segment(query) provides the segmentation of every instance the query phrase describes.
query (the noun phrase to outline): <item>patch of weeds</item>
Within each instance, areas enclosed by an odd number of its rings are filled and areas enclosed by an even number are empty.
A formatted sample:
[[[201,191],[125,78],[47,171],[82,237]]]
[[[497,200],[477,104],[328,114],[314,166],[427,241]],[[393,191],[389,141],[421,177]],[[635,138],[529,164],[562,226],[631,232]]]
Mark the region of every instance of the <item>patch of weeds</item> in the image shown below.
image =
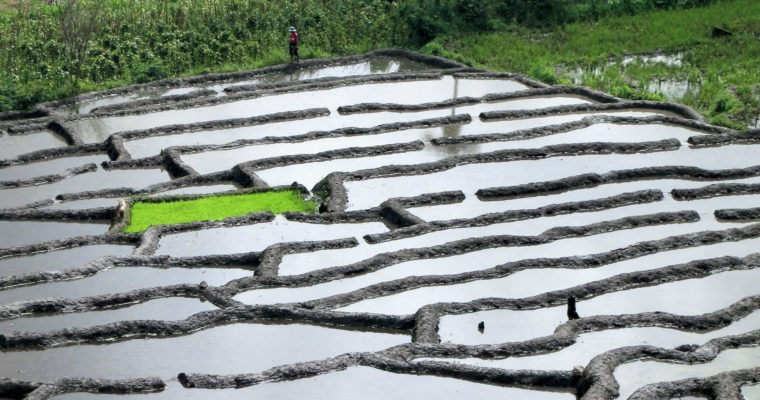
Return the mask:
[[[133,79],[135,83],[146,83],[152,81],[160,80],[165,78],[169,76],[169,73],[166,68],[162,63],[158,62],[147,64],[139,64],[133,73]]]
[[[560,82],[553,68],[545,66],[540,66],[532,69],[529,74],[530,77],[550,85],[554,85]]]
[[[445,44],[447,40],[446,38],[439,38],[428,43],[420,49],[420,53],[427,54],[447,58],[471,66],[476,64],[470,59],[458,53],[447,48]]]
[[[217,195],[194,199],[159,202],[153,201],[138,201],[132,204],[130,215],[130,224],[123,230],[128,233],[135,232],[141,232],[153,226],[204,221],[220,220],[231,217],[243,216],[254,212],[267,211],[277,214],[288,212],[314,212],[317,206],[315,202],[304,200],[298,191],[287,190],[253,193]]]
[[[615,96],[618,97],[631,100],[641,100],[660,101],[664,101],[665,97],[662,93],[654,92],[649,92],[645,90],[639,90],[632,88],[630,85],[624,84],[619,86],[615,86],[611,88],[610,93]]]

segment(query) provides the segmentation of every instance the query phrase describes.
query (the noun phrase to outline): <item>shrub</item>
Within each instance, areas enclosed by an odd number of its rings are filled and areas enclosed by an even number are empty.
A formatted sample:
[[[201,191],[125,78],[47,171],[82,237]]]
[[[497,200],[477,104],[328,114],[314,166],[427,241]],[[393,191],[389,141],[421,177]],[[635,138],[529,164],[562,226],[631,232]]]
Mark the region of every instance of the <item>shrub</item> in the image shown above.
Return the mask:
[[[133,81],[136,83],[144,83],[157,80],[163,79],[168,76],[168,71],[161,62],[155,62],[150,64],[142,64],[138,65],[133,74]]]
[[[545,83],[552,85],[557,84],[559,80],[558,79],[555,72],[552,68],[545,66],[539,66],[532,69],[529,74],[530,77]]]

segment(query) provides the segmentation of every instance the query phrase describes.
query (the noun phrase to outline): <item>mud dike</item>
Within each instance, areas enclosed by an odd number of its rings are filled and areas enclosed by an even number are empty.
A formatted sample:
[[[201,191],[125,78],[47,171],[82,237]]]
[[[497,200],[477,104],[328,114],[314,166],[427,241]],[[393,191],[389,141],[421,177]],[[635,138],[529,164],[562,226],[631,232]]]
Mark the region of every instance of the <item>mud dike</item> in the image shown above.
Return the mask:
[[[32,111],[0,114],[0,397],[34,399],[441,398],[599,399],[760,398],[760,207],[760,132],[736,132],[707,124],[694,111],[680,105],[623,100],[584,88],[547,86],[520,76],[479,71],[448,60],[399,51],[381,51],[362,56],[305,62],[243,73],[208,75],[134,86],[43,105]],[[322,204],[320,214],[254,214],[225,220],[155,227],[141,234],[122,233],[116,217],[118,200],[135,196],[182,195],[186,196],[292,186],[305,190]],[[568,320],[567,302],[573,297],[580,318]]]

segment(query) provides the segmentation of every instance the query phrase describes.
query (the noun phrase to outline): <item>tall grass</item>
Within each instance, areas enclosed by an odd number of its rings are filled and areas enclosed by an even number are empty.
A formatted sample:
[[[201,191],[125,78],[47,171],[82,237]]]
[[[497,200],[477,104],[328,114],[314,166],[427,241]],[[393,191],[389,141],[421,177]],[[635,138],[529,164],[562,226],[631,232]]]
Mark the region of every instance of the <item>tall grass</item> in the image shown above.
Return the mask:
[[[91,7],[102,7],[102,21],[88,53],[89,58],[82,71],[82,86],[86,89],[159,79],[165,77],[212,71],[248,68],[285,61],[287,53],[287,28],[292,25],[299,29],[305,56],[330,56],[362,52],[375,48],[392,46],[402,34],[403,26],[392,18],[396,5],[384,0],[298,0],[278,2],[263,0],[77,0]],[[23,108],[40,101],[61,97],[74,89],[67,84],[67,72],[64,66],[61,31],[58,21],[60,6],[37,0],[19,0],[19,6],[0,8],[0,111],[12,108]]]
[[[745,127],[753,121],[753,116],[760,116],[760,88],[760,2],[753,0],[730,0],[699,8],[655,11],[638,15],[604,18],[594,22],[568,24],[548,31],[519,28],[493,33],[474,33],[440,37],[423,48],[426,52],[451,57],[474,65],[491,69],[524,73],[553,82],[569,83],[570,76],[566,71],[579,67],[584,70],[597,72],[584,74],[582,83],[603,90],[636,98],[666,98],[663,94],[646,92],[647,83],[664,78],[691,81],[697,88],[671,100],[682,102],[708,114],[713,122],[736,127]],[[659,64],[631,64],[625,67],[619,63],[623,55],[654,52],[683,53],[683,65],[667,66]],[[733,37],[711,38],[712,27],[723,27],[733,32]],[[739,104],[729,109],[716,106],[716,102],[725,102],[725,98],[735,99]]]

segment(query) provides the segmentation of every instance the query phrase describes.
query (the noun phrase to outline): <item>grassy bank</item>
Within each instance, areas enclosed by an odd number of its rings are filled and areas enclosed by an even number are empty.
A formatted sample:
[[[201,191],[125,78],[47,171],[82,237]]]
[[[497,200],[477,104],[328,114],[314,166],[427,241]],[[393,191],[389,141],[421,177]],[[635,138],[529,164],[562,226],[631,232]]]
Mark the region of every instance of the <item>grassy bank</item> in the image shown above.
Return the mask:
[[[391,20],[395,6],[384,0],[343,0],[327,2],[320,0],[298,0],[283,2],[248,0],[68,0],[52,5],[40,0],[0,0],[0,111],[29,107],[39,102],[61,98],[77,92],[114,87],[171,77],[211,72],[242,70],[287,62],[287,28],[293,24],[301,31],[303,58],[351,54],[394,45],[401,26]],[[85,52],[75,52],[83,39],[90,40]],[[74,13],[66,13],[65,4],[75,4]]]
[[[707,7],[649,12],[640,15],[604,18],[594,22],[568,24],[548,31],[514,27],[502,32],[461,34],[454,36],[441,36],[423,48],[424,52],[446,56],[483,68],[524,73],[549,83],[580,83],[627,98],[665,99],[686,104],[707,115],[711,122],[741,128],[754,123],[760,115],[760,2],[752,0],[719,1]],[[656,52],[678,56],[667,60],[670,64],[639,59],[622,61],[625,54],[647,54]],[[712,38],[712,27],[723,27],[734,34],[728,37]]]
[[[299,193],[294,191],[275,191],[270,192],[230,195],[211,196],[198,199],[166,202],[137,202],[132,205],[129,225],[125,228],[125,232],[141,232],[153,226],[171,224],[176,224],[201,221],[221,220],[226,218],[240,216],[259,211],[270,211],[277,214],[293,211],[298,212],[315,212],[316,204],[310,201],[305,201]]]

